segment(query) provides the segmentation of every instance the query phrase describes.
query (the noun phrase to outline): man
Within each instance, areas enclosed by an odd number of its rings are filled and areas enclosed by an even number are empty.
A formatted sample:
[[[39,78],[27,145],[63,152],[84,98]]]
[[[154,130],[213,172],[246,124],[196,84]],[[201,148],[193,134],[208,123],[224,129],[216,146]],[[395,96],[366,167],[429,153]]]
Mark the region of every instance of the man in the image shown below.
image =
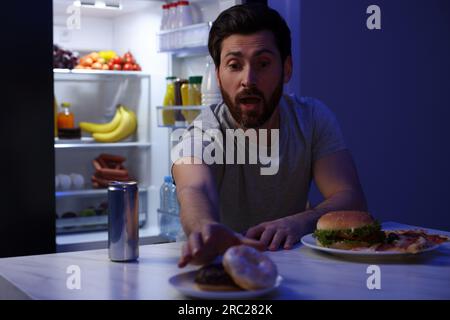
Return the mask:
[[[266,145],[258,134],[255,141],[260,148],[278,152],[276,173],[269,175],[261,175],[262,164],[239,164],[231,163],[207,164],[201,161],[202,152],[183,153],[182,157],[175,161],[172,171],[176,183],[182,224],[188,239],[182,250],[178,266],[182,267],[189,263],[202,264],[210,262],[230,246],[243,243],[262,249],[276,250],[280,248],[291,249],[305,233],[312,232],[319,217],[329,211],[342,210],[366,210],[366,203],[350,153],[346,148],[337,122],[328,108],[318,101],[310,98],[299,99],[282,95],[283,84],[290,80],[292,67],[290,30],[278,13],[264,5],[249,4],[232,7],[221,13],[212,26],[209,37],[208,47],[215,64],[217,77],[224,102],[208,108],[200,114],[194,125],[189,128],[190,133],[200,131],[204,133],[213,128],[222,132],[232,129],[278,132],[278,136],[269,134],[276,141],[267,140]],[[307,197],[312,178],[326,200],[314,208],[307,209]],[[209,144],[186,134],[180,144],[197,146],[197,150],[205,151]],[[231,146],[222,144],[223,151],[227,153],[236,149],[236,144]]]

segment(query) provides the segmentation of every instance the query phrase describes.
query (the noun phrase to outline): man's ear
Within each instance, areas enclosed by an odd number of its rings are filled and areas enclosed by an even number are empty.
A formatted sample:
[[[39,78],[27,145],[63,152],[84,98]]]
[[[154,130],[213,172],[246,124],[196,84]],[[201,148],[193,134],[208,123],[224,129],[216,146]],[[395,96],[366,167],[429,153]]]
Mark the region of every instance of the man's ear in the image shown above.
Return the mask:
[[[284,83],[286,83],[290,81],[292,74],[292,58],[290,54],[285,60],[283,68],[284,68],[284,80],[283,78]]]

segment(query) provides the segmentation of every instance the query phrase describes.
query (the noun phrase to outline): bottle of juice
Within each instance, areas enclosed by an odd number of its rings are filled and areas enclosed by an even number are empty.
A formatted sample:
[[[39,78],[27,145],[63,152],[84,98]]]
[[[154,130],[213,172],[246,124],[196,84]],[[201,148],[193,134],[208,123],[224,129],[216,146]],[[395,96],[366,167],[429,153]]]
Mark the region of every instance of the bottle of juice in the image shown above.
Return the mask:
[[[65,102],[64,101],[61,105],[63,111],[58,113],[57,124],[58,128],[60,129],[64,128],[67,129],[74,128],[74,116],[72,112],[71,113],[69,109],[71,105],[72,104]]]
[[[176,77],[166,77],[167,84],[166,87],[166,91],[163,103],[163,106],[166,107],[175,105],[175,89],[174,82],[176,79]],[[173,110],[163,110],[162,113],[163,124],[166,125],[174,125],[175,123],[175,114]]]
[[[182,101],[182,106],[185,107],[189,106],[189,83],[183,83],[180,88]],[[182,115],[187,122],[190,123],[189,119],[187,118],[188,112],[187,110],[183,110],[181,111]]]
[[[188,84],[188,80],[184,79],[177,79],[174,81],[175,95],[175,105],[179,107],[179,106],[183,106],[182,90],[182,86],[186,84],[187,85]],[[186,126],[186,122],[181,109],[180,111],[179,109],[175,111],[175,126],[178,127],[184,127]],[[186,95],[187,91],[185,86],[184,94]]]
[[[197,107],[201,106],[202,102],[201,86],[202,80],[202,76],[189,76],[188,100],[186,104],[182,104],[192,107],[193,106],[197,106]],[[189,124],[197,117],[201,110],[183,110],[183,114],[185,118]]]

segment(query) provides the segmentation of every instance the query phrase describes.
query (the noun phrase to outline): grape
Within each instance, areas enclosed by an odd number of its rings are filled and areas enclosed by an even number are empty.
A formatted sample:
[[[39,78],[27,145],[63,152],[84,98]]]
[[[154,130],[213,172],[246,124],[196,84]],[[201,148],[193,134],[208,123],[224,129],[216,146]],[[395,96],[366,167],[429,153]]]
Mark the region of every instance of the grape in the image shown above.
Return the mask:
[[[55,44],[53,46],[53,66],[57,68],[66,68],[73,69],[76,65],[78,62],[78,54],[74,53],[69,50],[62,49],[62,48]]]

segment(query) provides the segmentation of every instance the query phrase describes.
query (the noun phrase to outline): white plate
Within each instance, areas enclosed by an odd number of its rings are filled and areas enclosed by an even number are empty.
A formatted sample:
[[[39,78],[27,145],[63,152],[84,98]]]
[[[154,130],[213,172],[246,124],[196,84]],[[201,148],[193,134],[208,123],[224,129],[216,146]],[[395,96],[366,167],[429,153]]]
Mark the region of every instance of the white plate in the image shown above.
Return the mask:
[[[246,299],[259,297],[267,294],[271,292],[275,289],[280,285],[282,281],[282,277],[278,275],[276,282],[274,286],[269,288],[257,290],[227,291],[210,291],[202,290],[198,288],[194,281],[197,272],[196,270],[188,272],[179,274],[174,276],[169,279],[169,283],[173,286],[184,295],[195,298],[208,299]]]
[[[337,249],[325,247],[320,246],[316,244],[316,240],[312,233],[302,237],[301,242],[306,246],[318,250],[334,254],[343,255],[357,256],[372,257],[386,257],[414,255],[434,250],[439,247],[439,244],[429,247],[417,253],[413,253],[392,251],[382,251],[360,250],[351,250]]]

